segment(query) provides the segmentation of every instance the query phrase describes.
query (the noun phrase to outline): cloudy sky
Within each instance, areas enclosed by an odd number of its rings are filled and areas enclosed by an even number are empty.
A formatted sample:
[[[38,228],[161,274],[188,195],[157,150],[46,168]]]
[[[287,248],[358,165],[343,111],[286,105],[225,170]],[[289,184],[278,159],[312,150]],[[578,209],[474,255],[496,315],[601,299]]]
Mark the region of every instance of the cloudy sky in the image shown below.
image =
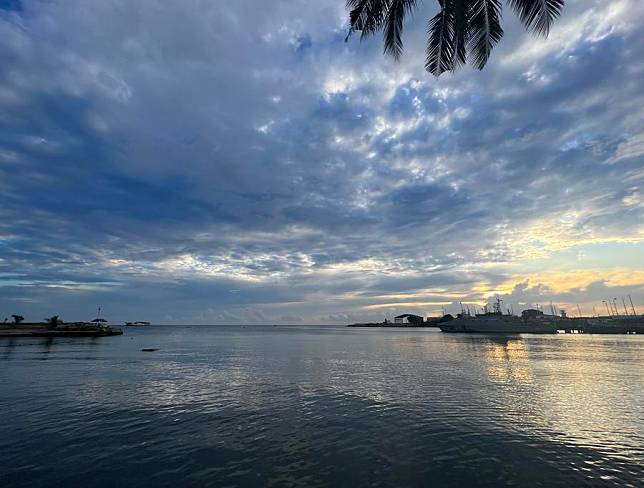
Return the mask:
[[[381,319],[406,312],[434,315],[457,310],[459,301],[481,305],[497,293],[516,310],[538,303],[591,312],[607,298],[631,296],[644,312],[644,2],[637,0],[567,0],[563,15],[546,42],[527,36],[507,7],[504,16],[506,35],[483,73],[469,68],[435,79],[423,71],[426,20],[435,13],[435,2],[429,0],[406,25],[404,57],[398,63],[383,57],[380,38],[361,43],[356,36],[346,43],[347,17],[343,0],[181,0],[0,0],[0,315],[20,313],[33,320],[59,313],[65,320],[93,318],[99,303],[110,321],[147,320],[163,323],[336,323]]]

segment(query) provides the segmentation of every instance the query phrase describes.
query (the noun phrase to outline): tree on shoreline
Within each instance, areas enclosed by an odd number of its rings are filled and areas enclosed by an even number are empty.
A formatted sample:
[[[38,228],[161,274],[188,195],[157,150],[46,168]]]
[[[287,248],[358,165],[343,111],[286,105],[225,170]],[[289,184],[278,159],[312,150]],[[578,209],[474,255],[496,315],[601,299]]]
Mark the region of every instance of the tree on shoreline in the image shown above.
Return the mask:
[[[60,320],[58,315],[48,318],[44,318],[48,325],[48,328],[52,329],[57,327],[58,325],[62,323],[62,320]]]
[[[425,69],[436,77],[447,71],[452,71],[469,62],[478,69],[483,69],[489,58],[492,50],[503,36],[504,32],[501,25],[502,13],[502,0],[436,0],[440,10],[429,22]],[[350,30],[346,40],[348,40],[352,32],[359,32],[361,40],[383,30],[384,53],[398,59],[403,53],[402,33],[405,16],[411,14],[420,4],[420,0],[347,0],[346,5],[349,10]],[[534,34],[546,37],[553,23],[559,16],[564,5],[564,0],[507,0],[508,5],[512,8],[526,28]]]
[[[21,315],[14,314],[13,316],[12,314],[13,321],[14,319],[14,324],[20,324],[23,320],[24,322],[24,317]]]

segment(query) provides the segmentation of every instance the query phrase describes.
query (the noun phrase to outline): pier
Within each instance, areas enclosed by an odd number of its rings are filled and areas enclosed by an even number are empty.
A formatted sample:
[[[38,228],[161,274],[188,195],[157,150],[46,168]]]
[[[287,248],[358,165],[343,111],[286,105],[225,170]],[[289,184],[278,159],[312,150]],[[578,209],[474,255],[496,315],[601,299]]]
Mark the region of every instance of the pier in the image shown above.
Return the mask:
[[[102,337],[123,335],[122,329],[118,327],[86,325],[78,325],[60,326],[52,328],[42,324],[21,324],[13,325],[0,325],[0,338],[31,337]]]

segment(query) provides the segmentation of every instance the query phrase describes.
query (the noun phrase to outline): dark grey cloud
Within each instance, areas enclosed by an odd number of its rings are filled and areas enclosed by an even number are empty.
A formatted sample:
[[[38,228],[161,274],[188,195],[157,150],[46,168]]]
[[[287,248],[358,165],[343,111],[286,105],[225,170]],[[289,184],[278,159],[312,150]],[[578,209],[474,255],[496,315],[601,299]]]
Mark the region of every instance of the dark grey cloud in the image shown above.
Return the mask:
[[[530,42],[508,13],[506,37],[485,71],[464,70],[435,80],[422,71],[424,25],[420,18],[408,26],[406,55],[399,64],[382,57],[379,41],[344,43],[346,19],[342,1],[275,1],[270,8],[245,0],[223,7],[194,0],[162,7],[153,2],[72,2],[68,5],[37,1],[0,1],[0,308],[7,315],[19,309],[36,317],[54,311],[77,318],[101,303],[119,320],[136,313],[155,320],[197,322],[244,320],[267,322],[298,318],[317,322],[382,317],[378,304],[483,300],[482,285],[490,290],[534,272],[528,254],[553,255],[575,244],[607,246],[616,238],[642,245],[643,92],[640,85],[644,36],[638,26],[644,12],[636,2],[571,1],[548,43]],[[577,299],[586,289],[564,293],[532,282],[508,294],[508,300]],[[420,311],[439,310],[441,305],[400,305]],[[596,287],[616,288],[599,277]],[[641,290],[631,283],[618,292]]]

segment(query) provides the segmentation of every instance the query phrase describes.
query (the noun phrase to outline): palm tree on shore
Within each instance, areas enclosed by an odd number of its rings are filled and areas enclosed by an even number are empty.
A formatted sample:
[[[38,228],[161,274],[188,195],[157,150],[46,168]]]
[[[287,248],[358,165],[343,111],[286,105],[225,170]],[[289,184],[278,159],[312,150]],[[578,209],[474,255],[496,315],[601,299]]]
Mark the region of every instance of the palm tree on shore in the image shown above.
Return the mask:
[[[504,33],[501,24],[503,0],[436,0],[440,11],[429,22],[426,52],[425,69],[437,77],[445,71],[453,71],[469,61],[474,67],[481,69],[485,66],[495,45],[500,41]],[[403,52],[402,31],[405,17],[413,12],[422,3],[418,0],[347,0],[350,24],[349,38],[352,32],[360,32],[361,40],[383,30],[384,53],[398,59]],[[517,15],[526,28],[534,34],[546,37],[553,23],[559,16],[564,5],[564,0],[507,0],[507,4]]]
[[[48,324],[48,328],[52,328],[51,329],[55,328],[60,324],[62,324],[62,320],[60,320],[58,315],[47,318],[45,318],[46,323]]]

